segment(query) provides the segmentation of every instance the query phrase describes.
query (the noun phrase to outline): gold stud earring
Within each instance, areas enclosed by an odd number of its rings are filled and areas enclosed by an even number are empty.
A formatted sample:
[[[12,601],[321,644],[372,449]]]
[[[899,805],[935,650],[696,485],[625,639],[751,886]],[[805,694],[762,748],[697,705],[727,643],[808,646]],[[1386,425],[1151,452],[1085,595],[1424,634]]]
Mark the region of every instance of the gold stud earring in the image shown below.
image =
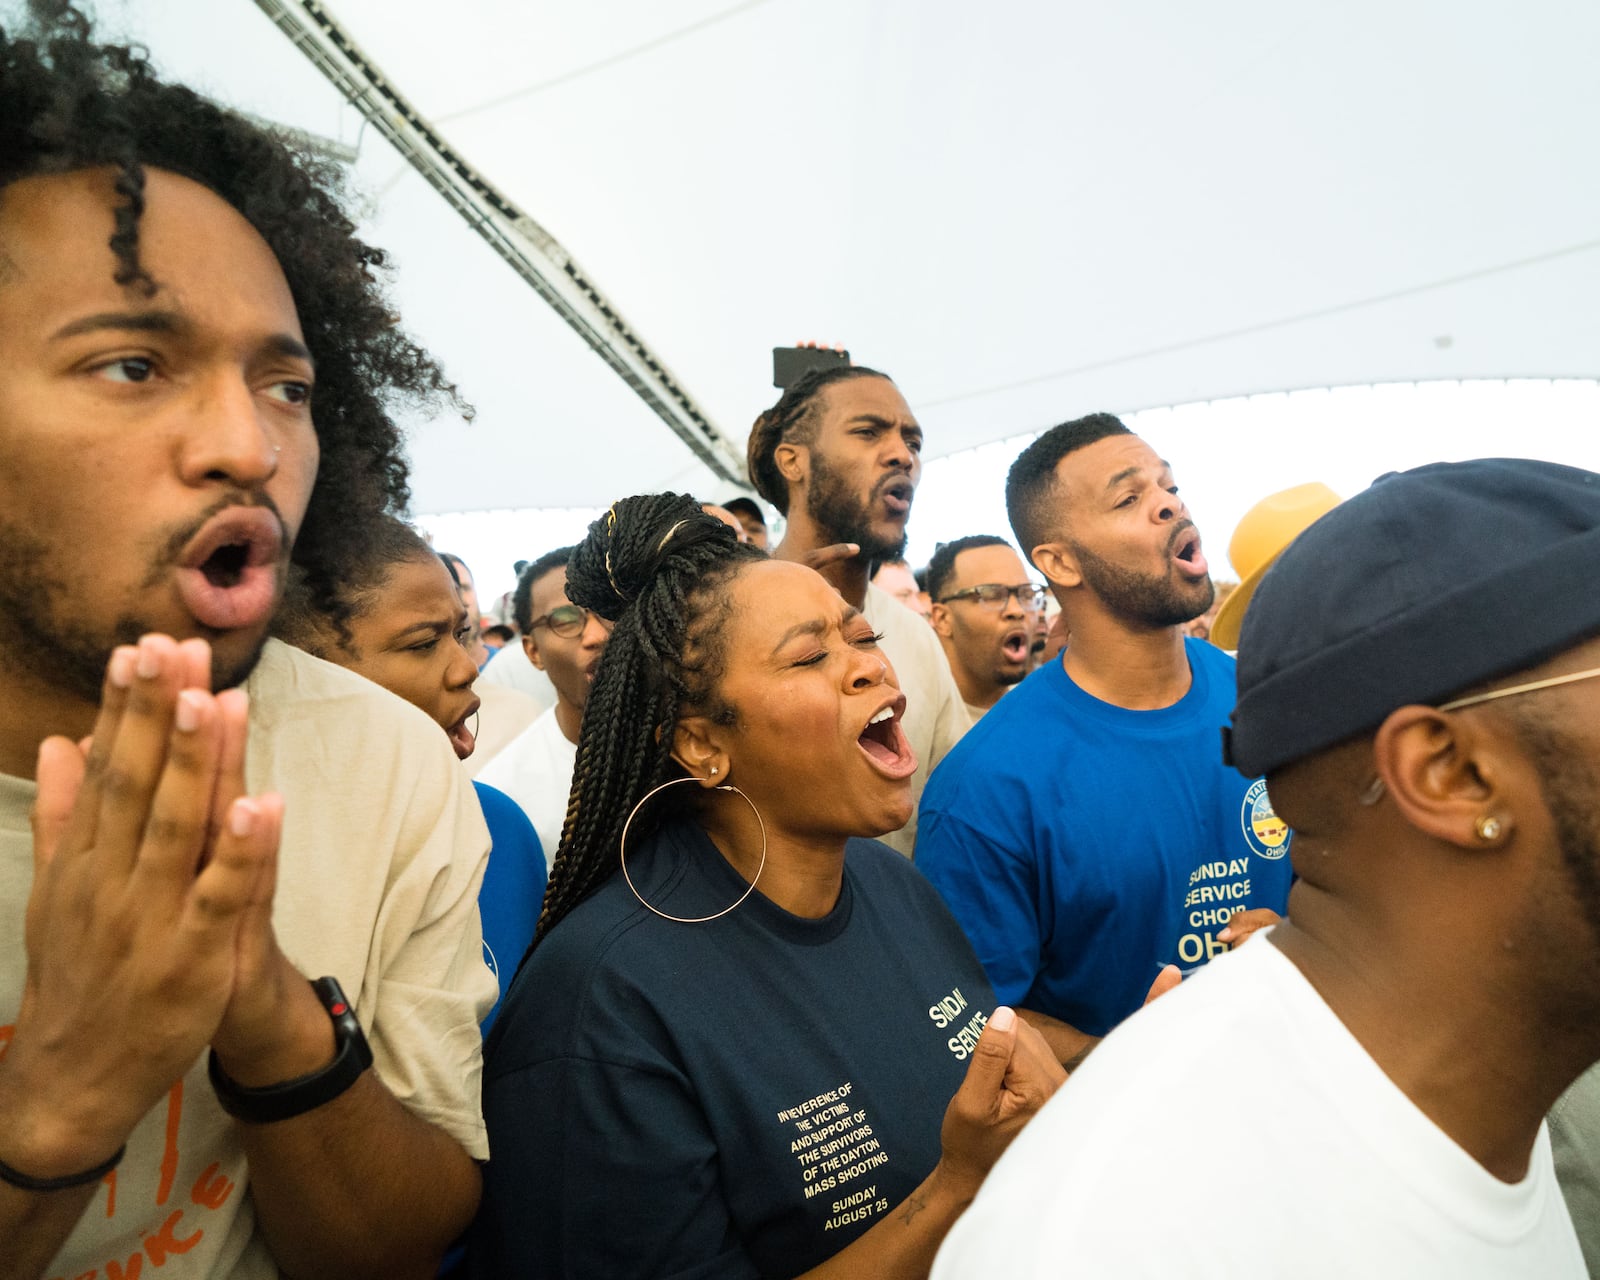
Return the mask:
[[[1479,840],[1486,842],[1493,841],[1500,836],[1502,829],[1500,821],[1493,816],[1485,815],[1480,817],[1475,821],[1474,830]]]

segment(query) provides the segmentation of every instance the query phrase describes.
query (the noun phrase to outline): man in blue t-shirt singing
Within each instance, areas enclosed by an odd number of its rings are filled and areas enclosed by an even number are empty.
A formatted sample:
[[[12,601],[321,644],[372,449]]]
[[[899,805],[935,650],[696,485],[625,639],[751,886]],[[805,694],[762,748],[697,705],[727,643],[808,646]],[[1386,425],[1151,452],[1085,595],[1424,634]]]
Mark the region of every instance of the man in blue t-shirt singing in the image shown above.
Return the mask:
[[[1290,885],[1289,832],[1273,811],[1262,780],[1247,780],[1222,762],[1219,735],[1235,704],[1234,659],[1203,641],[1184,639],[1180,626],[1209,608],[1214,592],[1200,540],[1166,462],[1111,414],[1097,414],[1052,428],[1022,452],[1007,478],[1007,505],[1014,533],[1059,600],[1070,638],[1062,658],[1032,674],[965,736],[931,777],[921,803],[915,861],[946,900],[971,939],[1002,1002],[1016,1005],[1069,1065],[1140,1004],[1169,964],[1187,973],[1279,917]]]

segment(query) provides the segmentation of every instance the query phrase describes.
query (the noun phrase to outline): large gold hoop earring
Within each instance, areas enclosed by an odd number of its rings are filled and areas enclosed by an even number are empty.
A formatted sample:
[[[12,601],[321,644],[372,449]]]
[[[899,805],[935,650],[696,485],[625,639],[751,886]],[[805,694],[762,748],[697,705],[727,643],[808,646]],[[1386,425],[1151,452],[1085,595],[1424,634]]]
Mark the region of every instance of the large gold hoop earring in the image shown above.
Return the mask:
[[[701,780],[692,776],[671,780],[654,788],[636,803],[627,818],[619,842],[619,860],[624,877],[630,891],[640,904],[659,917],[676,923],[695,924],[713,921],[731,912],[743,903],[755,889],[767,857],[767,836],[764,821],[754,803],[741,789],[731,784],[722,784],[712,789],[719,791],[736,793],[749,805],[756,817],[761,831],[762,843],[761,857],[756,874],[744,892],[730,905],[711,915],[689,918],[672,915],[661,910],[645,900],[632,881],[626,865],[626,842],[631,825],[640,809],[654,796],[670,787],[684,783],[697,783]]]

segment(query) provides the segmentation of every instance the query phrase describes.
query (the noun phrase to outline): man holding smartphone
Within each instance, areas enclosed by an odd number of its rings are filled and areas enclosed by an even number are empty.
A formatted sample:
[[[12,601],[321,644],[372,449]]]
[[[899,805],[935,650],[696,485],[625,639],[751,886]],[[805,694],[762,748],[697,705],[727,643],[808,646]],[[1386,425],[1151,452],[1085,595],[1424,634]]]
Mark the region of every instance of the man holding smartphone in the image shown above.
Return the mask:
[[[896,385],[884,374],[859,366],[839,364],[803,373],[753,425],[748,446],[749,474],[758,492],[788,518],[784,539],[771,554],[815,567],[882,635],[881,645],[908,700],[903,726],[919,763],[912,780],[914,800],[919,800],[926,777],[968,728],[970,718],[934,633],[920,618],[869,582],[874,563],[903,556],[907,523],[921,471],[922,430]],[[905,828],[882,838],[909,858],[915,842],[916,812]]]

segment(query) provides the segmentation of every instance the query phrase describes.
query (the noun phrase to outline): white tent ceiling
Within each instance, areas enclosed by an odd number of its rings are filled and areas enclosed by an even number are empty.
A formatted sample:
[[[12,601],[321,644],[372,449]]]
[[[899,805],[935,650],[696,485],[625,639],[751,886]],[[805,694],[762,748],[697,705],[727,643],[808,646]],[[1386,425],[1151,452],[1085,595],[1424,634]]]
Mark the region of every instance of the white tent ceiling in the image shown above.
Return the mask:
[[[1115,411],[1303,387],[1433,379],[1596,376],[1600,363],[1600,7],[1591,0],[1350,0],[1338,5],[1253,0],[959,4],[949,0],[460,0],[328,0],[335,19],[450,143],[566,246],[721,429],[737,442],[771,398],[769,348],[805,336],[841,342],[900,381],[937,457],[1103,407]],[[672,486],[728,491],[360,119],[249,0],[101,0],[104,28],[141,37],[169,71],[239,108],[360,147],[354,178],[369,202],[369,236],[395,253],[399,310],[480,410],[474,424],[422,423],[412,440],[419,511],[602,505],[620,493]]]

